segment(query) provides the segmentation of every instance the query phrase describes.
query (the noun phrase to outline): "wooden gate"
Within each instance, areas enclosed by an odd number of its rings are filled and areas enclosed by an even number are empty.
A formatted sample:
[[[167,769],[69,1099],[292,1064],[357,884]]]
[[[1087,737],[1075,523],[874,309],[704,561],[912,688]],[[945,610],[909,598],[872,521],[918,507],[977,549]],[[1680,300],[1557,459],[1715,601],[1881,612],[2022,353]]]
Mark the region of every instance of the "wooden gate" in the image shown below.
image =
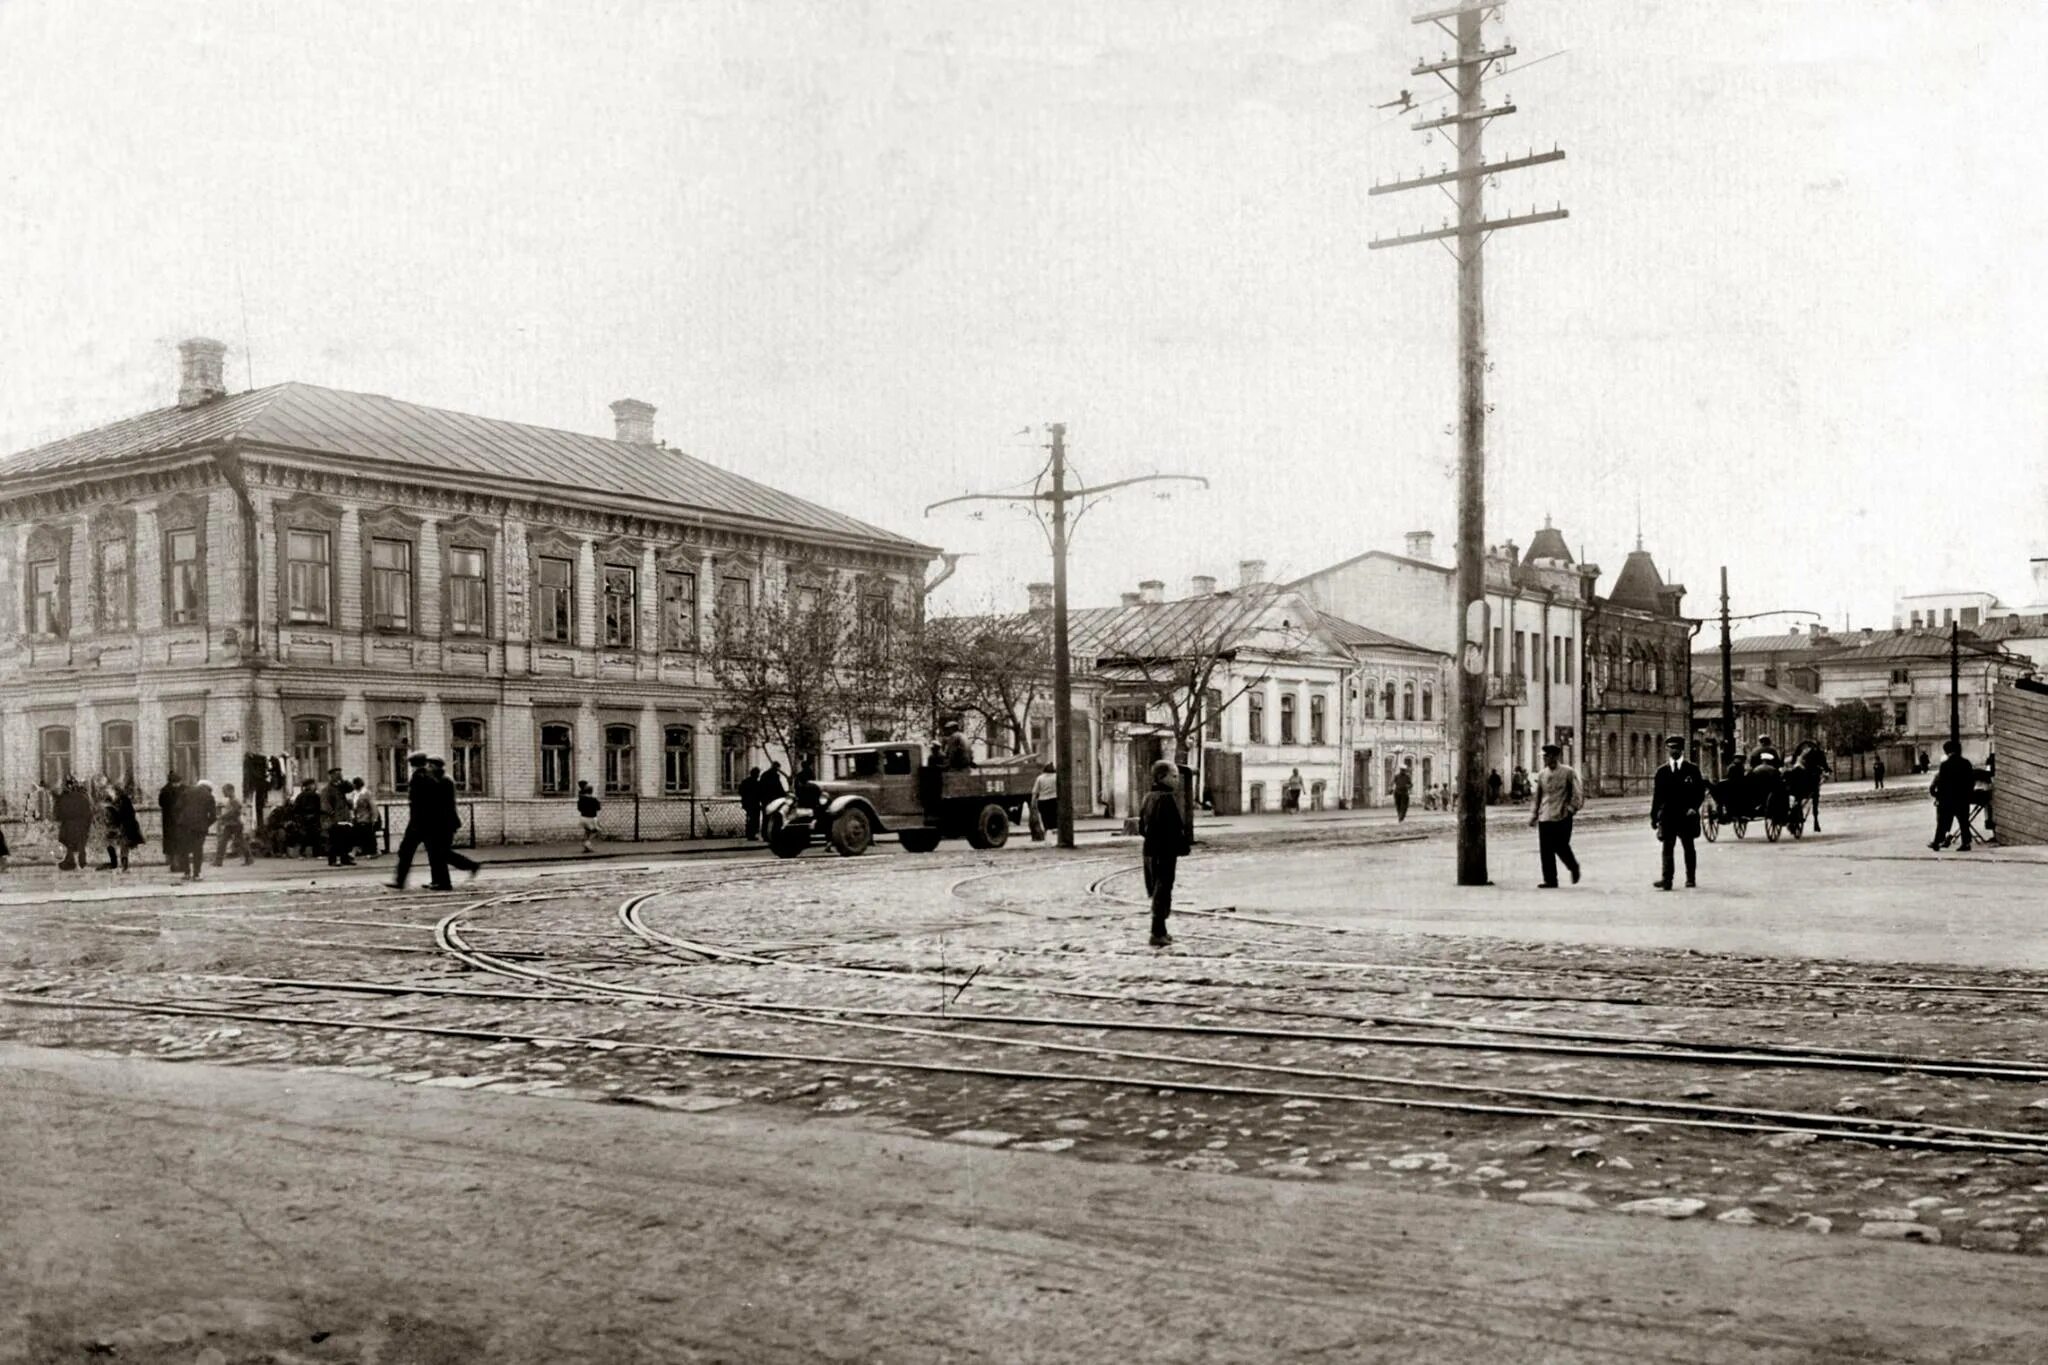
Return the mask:
[[[1242,755],[1214,747],[1204,747],[1204,797],[1216,816],[1241,815],[1243,806]]]
[[[1996,694],[1991,728],[1996,744],[1996,760],[1993,784],[1993,812],[1999,844],[2048,844],[2048,683],[2022,679]]]

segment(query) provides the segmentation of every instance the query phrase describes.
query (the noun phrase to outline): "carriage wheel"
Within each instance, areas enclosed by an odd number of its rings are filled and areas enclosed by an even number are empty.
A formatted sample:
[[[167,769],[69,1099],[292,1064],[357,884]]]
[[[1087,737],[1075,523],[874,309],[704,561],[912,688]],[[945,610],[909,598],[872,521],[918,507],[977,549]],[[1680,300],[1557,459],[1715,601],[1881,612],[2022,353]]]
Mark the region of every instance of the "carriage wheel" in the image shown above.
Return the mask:
[[[1796,806],[1791,813],[1787,826],[1795,840],[1802,839],[1806,822],[1803,806]]]
[[[1738,840],[1745,839],[1749,820],[1741,818],[1732,821],[1733,829]]]
[[[1766,817],[1765,828],[1767,841],[1776,842],[1785,826],[1775,818]]]
[[[1710,843],[1716,841],[1721,823],[1716,812],[1709,810],[1705,815],[1702,822],[1702,832]]]

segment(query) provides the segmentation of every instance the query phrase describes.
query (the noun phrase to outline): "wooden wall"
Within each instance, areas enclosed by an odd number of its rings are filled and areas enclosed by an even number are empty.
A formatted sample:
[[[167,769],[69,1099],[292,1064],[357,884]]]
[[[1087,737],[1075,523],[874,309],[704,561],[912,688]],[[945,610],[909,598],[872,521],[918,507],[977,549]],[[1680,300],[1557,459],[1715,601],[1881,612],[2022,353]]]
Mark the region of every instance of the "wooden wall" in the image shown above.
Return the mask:
[[[2048,684],[2023,679],[2000,689],[1995,696],[1992,724],[1997,756],[1994,785],[1994,812],[2000,844],[2048,844]]]

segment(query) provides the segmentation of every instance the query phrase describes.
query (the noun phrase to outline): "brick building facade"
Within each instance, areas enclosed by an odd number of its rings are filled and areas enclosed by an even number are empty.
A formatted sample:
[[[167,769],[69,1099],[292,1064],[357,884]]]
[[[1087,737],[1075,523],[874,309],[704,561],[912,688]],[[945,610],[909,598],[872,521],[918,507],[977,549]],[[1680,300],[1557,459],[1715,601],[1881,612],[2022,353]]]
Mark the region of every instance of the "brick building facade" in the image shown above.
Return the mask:
[[[720,608],[831,580],[900,611],[917,609],[930,549],[655,443],[652,406],[630,399],[614,404],[618,439],[604,439],[295,383],[226,395],[219,342],[185,342],[179,404],[15,455],[0,467],[0,781],[11,798],[67,773],[128,777],[150,795],[169,771],[242,785],[246,755],[277,756],[306,773],[336,765],[399,802],[409,751],[444,755],[483,840],[556,837],[574,826],[571,798],[579,779],[639,806],[644,832],[677,835],[728,823],[733,777],[756,758],[743,737],[724,730],[706,657]]]
[[[1692,734],[1691,647],[1696,622],[1681,615],[1684,586],[1664,583],[1649,553],[1639,546],[1628,555],[1609,593],[1593,597],[1585,618],[1586,726],[1584,773],[1591,791],[1608,795],[1646,791],[1657,767],[1665,760],[1664,739],[1673,734],[1688,736]]]

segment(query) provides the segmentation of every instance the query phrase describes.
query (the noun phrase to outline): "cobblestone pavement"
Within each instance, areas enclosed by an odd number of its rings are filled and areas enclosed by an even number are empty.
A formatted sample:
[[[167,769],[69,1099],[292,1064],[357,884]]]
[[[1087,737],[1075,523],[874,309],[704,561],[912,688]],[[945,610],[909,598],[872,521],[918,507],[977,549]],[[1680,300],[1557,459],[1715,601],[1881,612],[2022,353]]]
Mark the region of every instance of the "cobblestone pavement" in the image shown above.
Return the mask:
[[[1130,851],[956,853],[537,870],[450,897],[319,886],[138,902],[10,907],[0,919],[0,1036],[28,1043],[263,1067],[332,1069],[410,1084],[697,1110],[744,1103],[939,1140],[1289,1181],[1362,1181],[1459,1197],[2036,1254],[2048,1252],[2048,1073],[2040,1045],[2048,998],[2030,973],[1729,956],[1628,947],[1386,932],[1364,917],[1338,925],[1260,913],[1243,888],[1284,884],[1301,851],[1245,845],[1191,861],[1172,950],[1145,951]],[[1368,884],[1413,832],[1379,830],[1319,853]],[[450,912],[455,940],[497,971],[458,961],[434,932]],[[1229,884],[1241,903],[1203,915],[1207,888]],[[1845,1053],[1922,1058],[1921,1070]],[[1874,990],[1909,978],[1942,990]]]

